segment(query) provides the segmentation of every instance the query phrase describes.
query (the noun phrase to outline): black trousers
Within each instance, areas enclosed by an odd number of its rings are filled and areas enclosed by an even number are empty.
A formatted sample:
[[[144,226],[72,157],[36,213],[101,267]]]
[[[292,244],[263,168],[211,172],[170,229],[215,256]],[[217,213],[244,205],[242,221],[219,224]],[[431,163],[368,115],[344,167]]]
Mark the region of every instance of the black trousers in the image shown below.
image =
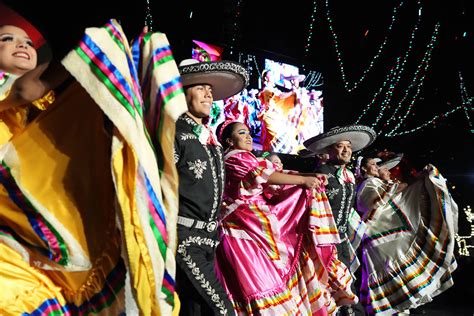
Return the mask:
[[[179,241],[176,259],[177,264],[176,281],[176,289],[181,303],[180,316],[235,315],[235,313],[231,303],[217,277],[214,262],[217,243],[217,233],[208,233],[202,230],[181,228],[179,225],[178,230]]]
[[[214,312],[210,305],[196,289],[189,279],[186,274],[181,268],[177,267],[176,276],[176,289],[179,296],[180,301],[181,305],[180,312],[180,316],[186,316],[191,315],[195,316],[204,315],[214,315]]]

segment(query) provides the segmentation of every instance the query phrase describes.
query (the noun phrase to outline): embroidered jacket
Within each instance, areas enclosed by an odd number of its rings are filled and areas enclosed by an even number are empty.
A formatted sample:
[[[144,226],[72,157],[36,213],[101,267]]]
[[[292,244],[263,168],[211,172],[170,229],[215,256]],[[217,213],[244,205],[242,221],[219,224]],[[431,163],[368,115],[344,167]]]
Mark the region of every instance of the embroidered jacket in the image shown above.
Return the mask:
[[[175,148],[174,157],[179,176],[179,215],[189,218],[210,222],[216,220],[217,212],[220,206],[222,195],[224,180],[224,173],[223,154],[221,146],[208,145],[203,141],[199,139],[199,132],[202,131],[194,120],[185,113],[178,120],[176,124]]]
[[[328,175],[328,184],[326,187],[326,194],[328,197],[332,212],[342,239],[347,231],[349,216],[354,205],[356,196],[355,191],[355,184],[351,182],[346,182],[342,179],[339,179],[343,176],[338,172],[339,168],[331,164],[325,164],[317,169],[316,172],[323,173]],[[352,175],[352,173],[348,170],[346,171]]]

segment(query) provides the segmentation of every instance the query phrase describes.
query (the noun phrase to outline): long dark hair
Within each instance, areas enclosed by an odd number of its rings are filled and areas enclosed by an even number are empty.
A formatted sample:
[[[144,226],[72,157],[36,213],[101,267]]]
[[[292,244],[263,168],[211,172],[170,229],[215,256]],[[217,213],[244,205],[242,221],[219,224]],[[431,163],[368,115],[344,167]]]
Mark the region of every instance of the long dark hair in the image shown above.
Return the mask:
[[[375,157],[367,156],[363,156],[365,157],[359,158],[360,162],[358,161],[355,168],[355,173],[356,179],[358,182],[362,182],[365,178],[367,171],[367,165],[369,161],[375,159]]]
[[[234,127],[237,123],[241,123],[237,121],[234,121],[230,122],[224,122],[218,125],[216,132],[217,130],[218,139],[221,144],[222,145],[224,150],[228,149],[230,145],[228,144],[226,140],[230,138]]]

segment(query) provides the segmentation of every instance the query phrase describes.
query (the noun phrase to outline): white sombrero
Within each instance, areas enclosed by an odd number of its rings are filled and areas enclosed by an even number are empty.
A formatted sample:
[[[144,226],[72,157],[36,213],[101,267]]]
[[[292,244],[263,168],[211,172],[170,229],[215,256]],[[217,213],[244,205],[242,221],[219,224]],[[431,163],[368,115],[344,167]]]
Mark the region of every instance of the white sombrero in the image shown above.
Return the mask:
[[[353,152],[358,151],[370,145],[376,139],[376,132],[370,127],[362,125],[349,125],[342,127],[335,127],[329,130],[328,132],[320,134],[309,139],[304,142],[304,146],[315,153],[318,154],[327,152],[327,147],[332,145],[341,141],[350,141],[351,143]]]
[[[393,168],[399,164],[403,157],[403,154],[396,155],[398,156],[394,158],[386,161],[379,164],[379,168],[384,167],[385,167],[389,170]]]
[[[182,83],[184,87],[200,84],[208,84],[212,86],[212,94],[215,101],[224,99],[236,94],[243,90],[249,84],[249,76],[245,68],[238,63],[231,61],[224,61],[202,62],[192,59],[186,59],[181,62],[178,68],[181,76]]]

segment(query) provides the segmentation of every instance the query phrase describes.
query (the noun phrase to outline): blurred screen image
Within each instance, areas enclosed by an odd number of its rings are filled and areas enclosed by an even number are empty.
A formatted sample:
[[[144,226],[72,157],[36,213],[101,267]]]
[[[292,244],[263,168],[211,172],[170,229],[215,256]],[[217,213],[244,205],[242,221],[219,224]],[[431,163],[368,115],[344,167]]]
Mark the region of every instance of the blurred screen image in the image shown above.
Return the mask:
[[[303,73],[298,66],[279,60],[267,52],[251,60],[239,61],[242,65],[246,66],[250,76],[250,85],[240,93],[224,100],[214,102],[208,124],[215,131],[218,125],[227,120],[238,121],[247,125],[253,138],[255,150],[287,154],[297,154],[299,150],[304,148],[303,141],[324,132],[324,112],[321,73],[313,70]],[[194,40],[193,58],[202,61],[220,60],[224,51],[219,47]]]

